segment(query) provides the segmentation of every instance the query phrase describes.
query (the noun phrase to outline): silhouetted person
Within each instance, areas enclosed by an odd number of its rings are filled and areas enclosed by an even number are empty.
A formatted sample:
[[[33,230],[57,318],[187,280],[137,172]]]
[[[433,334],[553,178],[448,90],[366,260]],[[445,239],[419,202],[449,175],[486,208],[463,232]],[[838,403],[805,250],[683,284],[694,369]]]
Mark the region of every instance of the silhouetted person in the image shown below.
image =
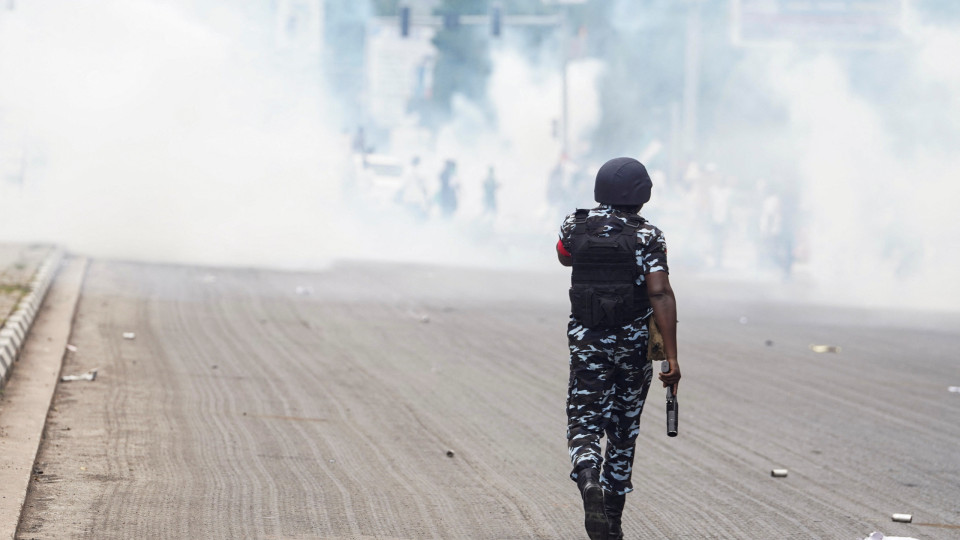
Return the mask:
[[[496,214],[497,210],[497,199],[496,195],[500,185],[495,178],[494,169],[491,165],[488,170],[488,174],[483,184],[484,200],[484,213],[492,214]]]
[[[442,217],[450,217],[456,212],[458,205],[459,186],[456,181],[455,177],[456,169],[456,163],[452,160],[447,160],[439,177],[440,185],[437,195],[437,201]]]

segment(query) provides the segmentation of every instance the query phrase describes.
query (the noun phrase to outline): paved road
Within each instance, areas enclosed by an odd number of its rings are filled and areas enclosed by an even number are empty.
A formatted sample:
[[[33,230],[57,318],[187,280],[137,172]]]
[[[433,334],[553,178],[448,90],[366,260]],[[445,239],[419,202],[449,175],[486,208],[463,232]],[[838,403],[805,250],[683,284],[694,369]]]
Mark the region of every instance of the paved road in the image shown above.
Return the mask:
[[[319,274],[295,274],[95,262],[89,268],[70,341],[78,348],[65,358],[65,374],[100,368],[96,381],[59,384],[18,538],[373,538],[554,539],[583,538],[579,500],[567,473],[563,405],[566,387],[564,273],[540,275],[366,264],[340,265]],[[652,392],[642,430],[636,492],[628,497],[625,528],[633,538],[862,538],[872,531],[922,538],[960,538],[960,395],[946,389],[959,384],[960,317],[831,310],[769,302],[756,289],[679,283],[681,346],[681,436],[670,440],[664,434],[661,391]],[[808,348],[811,343],[843,346],[839,354],[816,354]],[[916,524],[891,523],[893,512],[913,513]],[[788,468],[788,478],[770,478],[774,467]]]

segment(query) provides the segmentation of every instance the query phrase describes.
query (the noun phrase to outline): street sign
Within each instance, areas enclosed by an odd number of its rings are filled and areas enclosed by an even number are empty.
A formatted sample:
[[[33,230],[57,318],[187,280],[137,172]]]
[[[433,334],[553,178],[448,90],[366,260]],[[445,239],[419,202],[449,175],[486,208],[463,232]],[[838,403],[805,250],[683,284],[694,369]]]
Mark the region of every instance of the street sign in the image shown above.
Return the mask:
[[[887,47],[899,43],[903,35],[905,12],[905,0],[733,0],[733,42],[742,46],[756,46],[786,44],[851,47]]]

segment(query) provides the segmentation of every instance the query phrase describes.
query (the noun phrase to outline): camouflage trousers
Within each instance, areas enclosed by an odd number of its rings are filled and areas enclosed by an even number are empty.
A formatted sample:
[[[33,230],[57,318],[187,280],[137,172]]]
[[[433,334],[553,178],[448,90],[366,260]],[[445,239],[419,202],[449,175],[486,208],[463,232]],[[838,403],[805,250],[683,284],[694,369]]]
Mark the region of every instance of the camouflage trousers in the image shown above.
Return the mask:
[[[572,479],[576,481],[578,470],[587,467],[594,467],[601,470],[601,483],[604,490],[617,494],[624,494],[633,490],[631,481],[636,439],[639,433],[640,416],[652,379],[652,366],[647,357],[648,317],[641,318],[619,329],[605,330],[584,328],[577,319],[572,317],[567,327],[570,353],[570,374],[567,403],[567,434],[569,454],[573,465]],[[605,432],[607,438],[605,456],[601,455],[600,441]]]

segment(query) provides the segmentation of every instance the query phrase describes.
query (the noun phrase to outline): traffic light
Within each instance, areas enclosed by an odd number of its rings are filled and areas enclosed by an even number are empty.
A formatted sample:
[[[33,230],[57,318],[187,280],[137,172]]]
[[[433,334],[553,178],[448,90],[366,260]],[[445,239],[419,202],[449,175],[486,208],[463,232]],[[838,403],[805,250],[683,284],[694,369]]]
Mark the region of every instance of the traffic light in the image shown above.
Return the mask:
[[[410,28],[410,7],[406,6],[400,7],[400,21],[401,37],[408,37]]]
[[[500,37],[501,33],[502,7],[498,4],[494,4],[492,7],[490,20],[491,24],[491,35],[494,37]]]

